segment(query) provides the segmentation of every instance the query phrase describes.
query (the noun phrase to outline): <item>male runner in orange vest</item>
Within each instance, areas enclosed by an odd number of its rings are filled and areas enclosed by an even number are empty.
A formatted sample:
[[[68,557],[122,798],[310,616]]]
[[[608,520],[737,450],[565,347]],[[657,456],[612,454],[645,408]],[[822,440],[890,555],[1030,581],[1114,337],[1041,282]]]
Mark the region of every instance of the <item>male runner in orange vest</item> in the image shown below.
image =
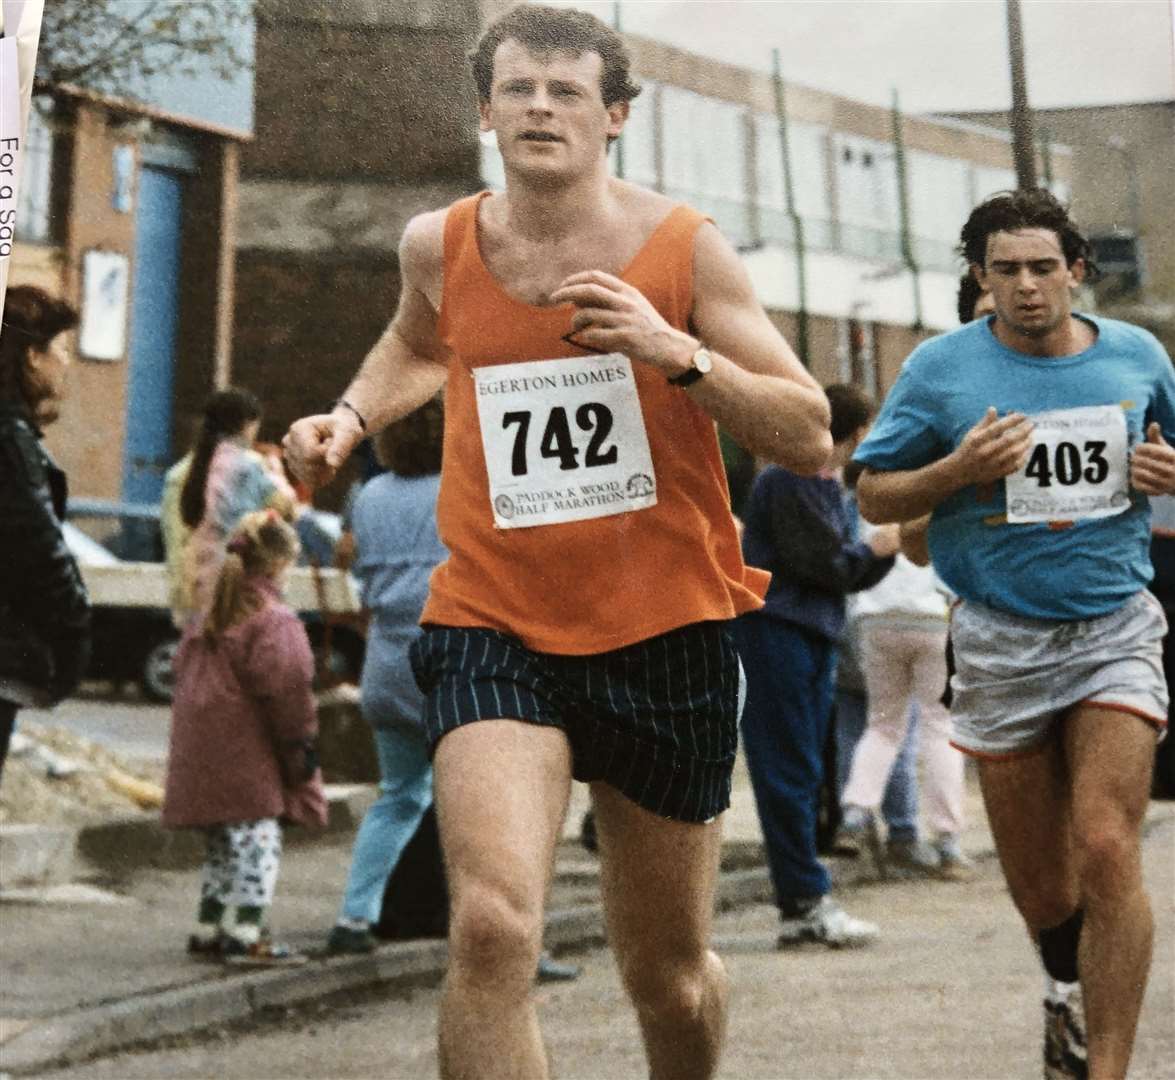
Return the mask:
[[[653,1078],[713,1076],[722,1042],[728,981],[709,940],[720,839],[736,745],[742,673],[724,624],[760,604],[769,575],[743,565],[716,438],[716,420],[753,453],[805,474],[821,468],[830,451],[828,402],[764,313],[732,248],[713,225],[687,206],[607,175],[606,146],[621,133],[635,94],[623,41],[601,21],[572,10],[525,5],[490,26],[473,56],[483,131],[495,130],[505,166],[506,192],[473,197],[410,221],[400,246],[403,288],[396,316],[333,411],[295,422],[285,442],[296,473],[315,484],[329,479],[362,437],[418,407],[446,384],[446,428],[438,523],[451,557],[434,573],[413,664],[426,698],[424,722],[434,746],[436,797],[451,888],[450,962],[438,1026],[443,1076],[545,1078],[548,1069],[529,992],[542,936],[544,900],[572,777],[590,783],[600,837],[602,883],[609,935],[625,987],[635,1003]]]

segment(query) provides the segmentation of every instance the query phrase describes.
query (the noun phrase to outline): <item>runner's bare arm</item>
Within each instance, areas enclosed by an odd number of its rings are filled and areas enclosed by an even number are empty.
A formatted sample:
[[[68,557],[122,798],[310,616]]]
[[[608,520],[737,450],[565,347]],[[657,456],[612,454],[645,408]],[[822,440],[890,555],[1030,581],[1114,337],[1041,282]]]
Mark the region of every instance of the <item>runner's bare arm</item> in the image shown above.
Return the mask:
[[[858,480],[857,493],[860,512],[865,519],[876,524],[908,521],[930,513],[946,498],[966,486],[996,482],[1025,465],[1031,449],[1032,423],[1021,413],[1012,413],[1000,418],[994,408],[989,408],[984,416],[949,454],[920,468],[909,470],[881,471],[866,467]]]
[[[928,527],[931,516],[927,515],[911,521],[903,522],[900,527],[899,533],[900,539],[900,550],[904,556],[916,565],[923,567],[929,565],[931,561],[928,546]]]
[[[421,215],[409,221],[400,244],[401,293],[396,315],[365,358],[359,371],[342,396],[349,406],[337,405],[331,413],[306,417],[294,422],[282,443],[294,476],[314,487],[330,481],[359,441],[426,403],[444,385],[447,369],[435,328],[443,274],[443,231],[445,216],[444,210]],[[361,415],[366,423],[366,432],[358,419]]]
[[[813,473],[825,464],[831,449],[828,404],[822,389],[801,364],[755,298],[751,282],[735,252],[712,224],[700,227],[695,243],[694,306],[691,321],[696,336],[672,328],[639,291],[610,274],[594,271],[569,276],[551,298],[555,302],[573,302],[580,308],[573,320],[577,341],[605,351],[619,351],[658,368],[669,378],[688,370],[694,353],[704,344],[714,357],[711,372],[685,390],[746,450],[800,473]]]

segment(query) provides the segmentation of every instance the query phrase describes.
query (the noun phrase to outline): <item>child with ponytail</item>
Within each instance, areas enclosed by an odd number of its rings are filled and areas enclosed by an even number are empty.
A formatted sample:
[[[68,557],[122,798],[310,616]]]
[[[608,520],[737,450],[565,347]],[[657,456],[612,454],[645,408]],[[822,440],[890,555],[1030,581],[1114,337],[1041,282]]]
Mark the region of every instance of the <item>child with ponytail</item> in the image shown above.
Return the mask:
[[[245,514],[231,535],[209,609],[188,624],[175,661],[175,687],[163,824],[172,828],[200,828],[207,836],[197,927],[187,943],[189,953],[236,963],[269,965],[302,962],[305,958],[270,940],[264,926],[279,871],[283,822],[322,827],[326,824],[326,804],[316,752],[317,720],[312,688],[313,658],[302,622],[280,599],[285,575],[298,556],[296,532],[273,509]]]

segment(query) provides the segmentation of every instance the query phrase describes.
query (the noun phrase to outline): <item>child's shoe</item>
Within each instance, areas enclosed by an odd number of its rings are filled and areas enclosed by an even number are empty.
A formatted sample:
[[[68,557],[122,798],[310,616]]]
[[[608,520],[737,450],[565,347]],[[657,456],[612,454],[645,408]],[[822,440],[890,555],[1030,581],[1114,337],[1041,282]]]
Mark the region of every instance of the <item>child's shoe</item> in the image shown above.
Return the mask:
[[[187,953],[194,959],[204,961],[216,961],[221,958],[223,941],[222,934],[219,929],[211,933],[194,932],[189,935],[187,942]]]
[[[376,939],[368,927],[352,927],[337,923],[331,930],[327,939],[326,948],[329,955],[358,954],[367,954],[373,952],[376,946]]]
[[[222,940],[221,955],[225,963],[234,966],[298,966],[306,963],[308,959],[306,955],[298,952],[283,944],[275,942],[264,936],[252,943],[248,943],[227,933]]]

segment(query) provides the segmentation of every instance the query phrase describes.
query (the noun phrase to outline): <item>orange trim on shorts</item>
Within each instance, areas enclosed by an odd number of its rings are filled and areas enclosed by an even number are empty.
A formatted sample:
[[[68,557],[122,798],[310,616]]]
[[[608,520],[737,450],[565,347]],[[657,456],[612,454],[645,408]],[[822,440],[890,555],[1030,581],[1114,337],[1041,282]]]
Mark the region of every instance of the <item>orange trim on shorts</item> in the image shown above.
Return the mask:
[[[1168,722],[1166,718],[1160,718],[1131,706],[1119,703],[1088,699],[1078,703],[1075,707],[1087,706],[1125,713],[1137,717],[1161,730],[1167,728]]]
[[[1027,749],[998,753],[978,750],[964,746],[951,740],[949,745],[968,756],[983,760],[996,762],[1017,760],[1031,757],[1043,752],[1047,747],[1052,738],[1051,734],[1039,743]]]

